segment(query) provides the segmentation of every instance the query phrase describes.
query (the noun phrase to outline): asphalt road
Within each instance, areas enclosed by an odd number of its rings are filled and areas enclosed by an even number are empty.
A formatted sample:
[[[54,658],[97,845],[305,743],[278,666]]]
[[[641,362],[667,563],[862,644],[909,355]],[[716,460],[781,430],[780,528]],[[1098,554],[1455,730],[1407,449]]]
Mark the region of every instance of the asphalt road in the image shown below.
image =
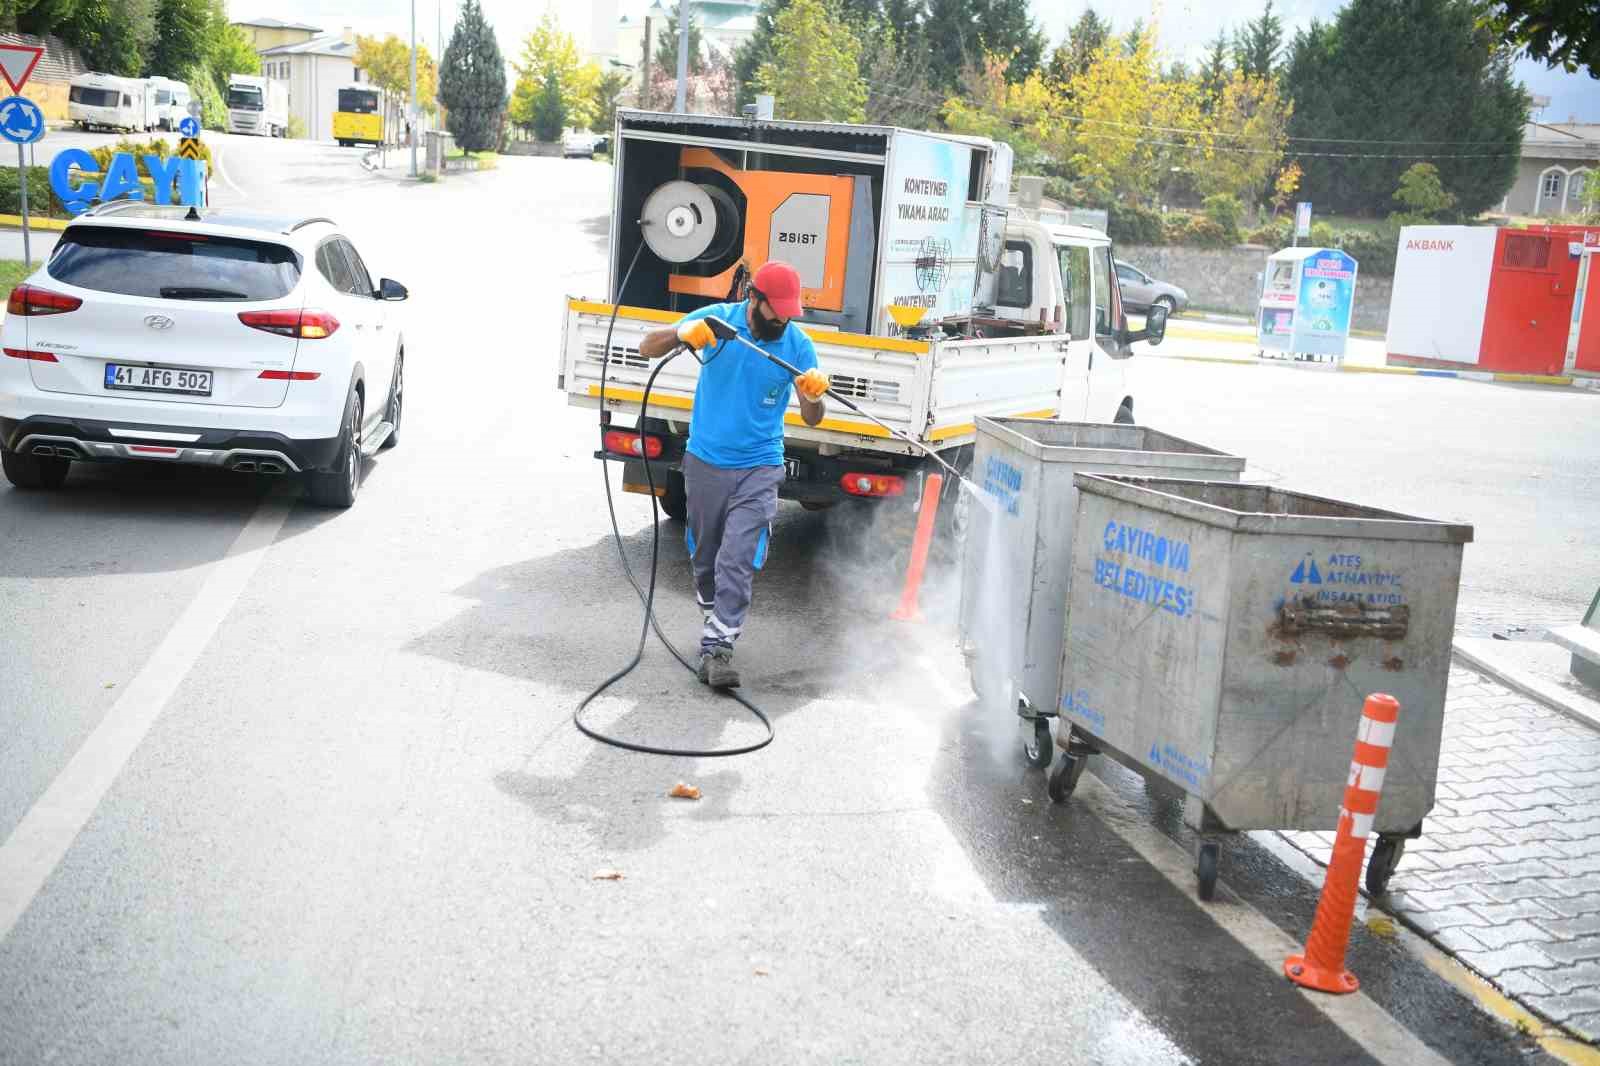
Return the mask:
[[[409,285],[405,441],[370,465],[357,507],[338,515],[299,504],[294,486],[158,467],[77,469],[61,494],[0,493],[0,990],[0,1062],[733,1062],[1484,1063],[1539,1060],[1394,942],[1356,930],[1353,963],[1368,992],[1330,1002],[1287,986],[1280,961],[1309,928],[1314,893],[1266,839],[1231,846],[1217,902],[1197,903],[1174,799],[1108,767],[1059,808],[1017,758],[1013,722],[976,708],[952,644],[952,573],[934,570],[921,626],[890,624],[901,558],[840,517],[783,508],[740,656],[749,693],[772,714],[779,739],[759,754],[727,761],[644,758],[593,745],[571,727],[575,701],[624,662],[638,636],[638,601],[618,575],[587,412],[568,408],[554,386],[562,296],[602,294],[609,170],[591,161],[505,159],[500,170],[423,187],[365,175],[349,149],[227,138],[221,159],[242,205],[337,217],[375,271]],[[1138,396],[1140,421],[1251,455],[1263,475],[1313,490],[1479,523],[1469,603],[1539,604],[1549,575],[1577,568],[1529,549],[1594,542],[1593,494],[1575,493],[1576,459],[1595,431],[1583,399],[1542,392],[1135,360],[1096,369]],[[744,711],[706,693],[656,647],[639,671],[596,705],[595,722],[630,738],[731,745],[757,735]],[[688,645],[697,629],[679,526],[662,528],[660,614],[669,634]],[[618,501],[625,551],[641,566],[651,546],[648,505]],[[698,803],[665,796],[678,780],[704,790]],[[1529,487],[1528,463],[1553,483]]]

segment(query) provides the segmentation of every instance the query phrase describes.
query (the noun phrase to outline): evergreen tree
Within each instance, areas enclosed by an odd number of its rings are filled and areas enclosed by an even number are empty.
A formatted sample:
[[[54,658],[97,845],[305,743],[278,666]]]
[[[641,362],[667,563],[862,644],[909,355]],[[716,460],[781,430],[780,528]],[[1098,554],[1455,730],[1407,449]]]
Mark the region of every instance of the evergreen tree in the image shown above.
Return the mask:
[[[1226,32],[1219,30],[1217,37],[1210,44],[1205,62],[1199,74],[1204,106],[1208,112],[1231,79],[1232,71],[1230,60],[1230,44]]]
[[[196,60],[207,56],[211,14],[208,0],[158,0],[156,8],[156,34],[145,65],[144,74],[174,77]]]
[[[555,72],[551,70],[546,73],[544,82],[533,102],[531,124],[535,136],[539,141],[552,142],[559,140],[567,121],[567,111],[560,82]]]
[[[1084,73],[1111,35],[1112,29],[1110,21],[1102,18],[1089,6],[1068,31],[1067,37],[1052,55],[1048,72],[1050,77],[1058,83],[1064,84],[1072,77]]]
[[[923,39],[929,55],[929,68],[934,82],[953,91],[958,87],[965,67],[982,65],[988,53],[1007,60],[1007,80],[1018,83],[1040,68],[1046,39],[1031,18],[1027,0],[929,0],[923,27]]]
[[[755,18],[756,25],[753,34],[735,51],[734,70],[737,89],[736,102],[741,107],[754,101],[757,90],[754,84],[758,71],[772,59],[777,17],[789,6],[790,0],[763,0]]]
[[[1435,162],[1444,189],[1456,197],[1458,210],[1470,217],[1499,201],[1514,181],[1529,98],[1512,79],[1509,55],[1495,51],[1488,35],[1477,28],[1472,8],[1454,0],[1351,0],[1331,25],[1314,22],[1294,38],[1285,75],[1285,91],[1296,103],[1289,129],[1305,172],[1303,197],[1336,209],[1371,214],[1387,213],[1402,173],[1415,162]],[[1369,158],[1325,158],[1315,152],[1353,152]],[[1353,139],[1354,144],[1317,138]]]
[[[652,66],[659,65],[660,69],[672,78],[676,79],[680,33],[676,5],[669,13],[665,27],[659,32],[652,60]],[[689,20],[689,51],[688,74],[699,75],[705,72],[704,49],[699,22],[691,9]]]
[[[1233,43],[1235,66],[1248,76],[1267,77],[1276,73],[1283,46],[1283,29],[1281,20],[1273,12],[1273,0],[1266,0],[1261,16],[1246,23],[1243,29],[1236,32]]]
[[[1148,32],[1141,17],[1136,18],[1129,30],[1123,37],[1123,45],[1125,54],[1130,57],[1137,54]]]
[[[492,28],[484,18],[478,0],[463,0],[461,11],[444,55],[440,79],[440,99],[447,109],[447,126],[459,144],[465,151],[480,151],[497,147],[506,100],[505,64]]]

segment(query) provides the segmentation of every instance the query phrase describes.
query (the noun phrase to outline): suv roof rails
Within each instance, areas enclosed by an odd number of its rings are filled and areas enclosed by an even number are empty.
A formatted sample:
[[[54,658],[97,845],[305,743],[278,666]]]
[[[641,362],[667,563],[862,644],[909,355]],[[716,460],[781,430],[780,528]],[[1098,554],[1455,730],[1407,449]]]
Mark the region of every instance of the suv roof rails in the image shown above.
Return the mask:
[[[96,216],[126,209],[136,206],[149,206],[142,200],[112,200],[110,201],[103,201],[90,207],[87,211],[83,212],[83,216]]]
[[[292,233],[300,229],[314,224],[323,223],[336,226],[337,224],[330,218],[317,216],[303,219],[295,223],[283,232],[288,233]]]

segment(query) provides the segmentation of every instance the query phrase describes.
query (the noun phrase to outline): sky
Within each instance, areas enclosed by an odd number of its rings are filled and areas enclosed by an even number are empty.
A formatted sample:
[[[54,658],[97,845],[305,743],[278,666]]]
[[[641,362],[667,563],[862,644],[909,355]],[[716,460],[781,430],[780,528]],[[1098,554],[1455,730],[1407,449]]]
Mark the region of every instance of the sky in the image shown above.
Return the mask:
[[[1260,13],[1258,2],[1190,0],[1102,0],[1093,5],[1102,16],[1111,15],[1115,30],[1125,31],[1136,17],[1159,24],[1162,47],[1169,57],[1198,61],[1219,30],[1233,28]],[[406,39],[410,34],[411,0],[229,0],[229,12],[234,19],[265,15],[319,26],[331,33],[348,26],[363,34],[394,33]],[[495,28],[507,59],[515,59],[519,41],[532,30],[546,9],[554,11],[583,48],[589,44],[593,4],[587,0],[481,0],[487,18]],[[1539,118],[1560,123],[1569,119],[1600,123],[1600,79],[1546,68],[1542,63],[1519,62],[1516,73],[1531,93],[1549,96],[1552,101]],[[1085,0],[1032,0],[1034,16],[1052,42],[1059,40],[1088,4]],[[1273,6],[1285,23],[1286,38],[1315,18],[1330,20],[1344,0],[1280,0]],[[418,39],[435,51],[435,25],[441,23],[447,41],[456,8],[455,0],[415,0]],[[648,0],[619,0],[623,10],[644,9]]]

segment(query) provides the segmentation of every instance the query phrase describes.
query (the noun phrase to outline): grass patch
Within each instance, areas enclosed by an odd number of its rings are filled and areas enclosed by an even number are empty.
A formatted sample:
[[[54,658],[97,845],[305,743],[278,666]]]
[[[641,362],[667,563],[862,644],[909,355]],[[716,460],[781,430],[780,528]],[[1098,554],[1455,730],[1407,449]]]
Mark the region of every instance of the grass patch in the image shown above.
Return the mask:
[[[438,182],[438,177],[433,173],[425,170],[418,173],[417,180],[419,183],[430,184]]]
[[[1369,233],[1379,232],[1386,224],[1386,220],[1334,214],[1313,215],[1313,223],[1319,222],[1328,224],[1334,231],[1357,231]]]
[[[13,260],[0,260],[0,291],[9,294],[14,287],[21,283],[30,275],[41,266],[43,262],[36,262],[31,266],[21,261]]]

